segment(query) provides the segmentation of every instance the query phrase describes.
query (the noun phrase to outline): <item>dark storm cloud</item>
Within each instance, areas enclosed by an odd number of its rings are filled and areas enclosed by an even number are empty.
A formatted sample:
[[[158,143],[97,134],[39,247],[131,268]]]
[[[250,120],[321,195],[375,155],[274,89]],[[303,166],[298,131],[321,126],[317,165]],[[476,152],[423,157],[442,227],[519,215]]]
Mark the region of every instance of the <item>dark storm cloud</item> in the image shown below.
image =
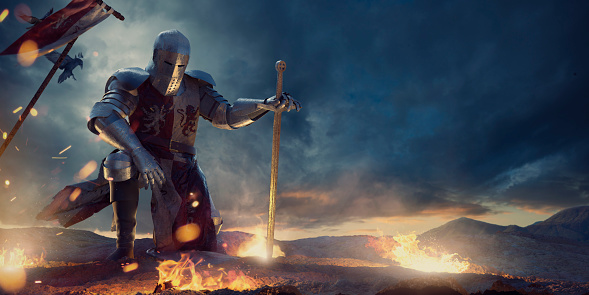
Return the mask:
[[[110,150],[105,144],[94,144],[84,126],[85,113],[99,96],[107,77],[119,67],[146,65],[156,33],[171,28],[178,28],[191,40],[192,50],[189,68],[211,72],[217,83],[217,90],[231,102],[240,97],[264,98],[273,95],[276,76],[273,63],[280,58],[286,61],[285,88],[304,104],[302,112],[283,114],[279,177],[278,221],[291,226],[316,227],[372,217],[454,214],[458,216],[492,214],[494,204],[527,208],[566,207],[587,204],[589,143],[585,131],[589,126],[586,114],[589,102],[585,85],[589,85],[589,40],[585,22],[589,15],[587,2],[554,2],[398,1],[200,1],[136,2],[110,3],[128,18],[123,24],[110,18],[79,40],[73,52],[83,51],[85,56],[97,49],[99,56],[88,61],[76,82],[52,85],[45,94],[51,116],[40,124],[27,122],[21,135],[22,142],[27,135],[38,148],[37,153],[0,159],[1,175],[9,171],[19,178],[34,179],[29,198],[38,202],[72,180],[72,176],[89,160],[99,161]],[[217,207],[221,210],[229,227],[255,224],[266,211],[270,169],[272,117],[268,115],[253,125],[233,132],[217,130],[201,119],[197,143],[200,164],[205,173]],[[39,84],[50,65],[42,59],[29,68],[13,67],[10,59],[2,56],[2,115],[0,128],[7,129],[16,117],[12,113],[14,102],[33,95],[25,90]],[[0,44],[4,48],[22,33],[22,24],[5,22],[0,27],[4,34]],[[65,165],[51,161],[50,157],[80,137]],[[51,6],[40,0],[36,6],[43,13]],[[45,182],[53,184],[52,189],[38,188]],[[79,115],[67,110],[72,102]],[[49,177],[56,167],[63,170]],[[150,212],[145,204],[142,217]],[[52,6],[64,6],[64,0]]]

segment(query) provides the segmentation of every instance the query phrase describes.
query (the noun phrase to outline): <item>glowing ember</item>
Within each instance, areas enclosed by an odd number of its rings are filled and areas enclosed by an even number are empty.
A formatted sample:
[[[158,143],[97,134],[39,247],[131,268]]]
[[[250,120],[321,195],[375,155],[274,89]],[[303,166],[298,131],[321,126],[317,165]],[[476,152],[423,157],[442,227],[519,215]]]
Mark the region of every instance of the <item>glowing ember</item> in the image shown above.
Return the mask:
[[[128,272],[134,271],[134,270],[138,269],[138,263],[136,262],[133,263],[124,265],[123,268],[123,272],[127,273]]]
[[[71,148],[71,145],[69,146],[60,152],[59,153],[60,155],[66,151]]]
[[[70,201],[73,202],[78,198],[82,191],[82,189],[80,188],[75,188],[70,195],[69,198]]]
[[[60,235],[64,233],[62,232],[60,232],[55,235]]]
[[[94,51],[93,54],[93,56],[97,57],[99,55],[97,51]]]
[[[67,157],[52,157],[52,159],[67,159]]]
[[[11,202],[15,200],[16,198],[17,197],[13,197],[10,201]]]
[[[16,145],[15,148],[17,151],[20,151],[18,147]]]
[[[188,254],[182,253],[180,261],[167,260],[163,262],[156,268],[159,272],[158,288],[173,288],[180,290],[214,290],[226,288],[233,290],[241,291],[256,288],[257,286],[253,279],[247,276],[241,271],[219,269],[215,269],[208,267],[204,270],[196,268],[202,261],[195,263],[191,260]]]
[[[194,203],[193,201],[191,205],[193,205],[191,206],[195,208],[198,207],[199,203],[198,201],[194,201]]]
[[[2,21],[8,16],[9,12],[9,10],[8,9],[4,9],[0,15],[0,22],[4,22]]]
[[[92,160],[93,161],[88,162],[79,172],[77,175],[78,178],[83,179],[87,178],[90,175],[96,170],[97,166],[97,162]]]
[[[6,139],[8,134],[5,132],[3,132],[3,139]]]
[[[5,184],[6,186],[10,185],[10,181],[9,180],[5,180]]]
[[[183,243],[191,241],[197,239],[200,235],[201,231],[198,225],[193,223],[192,223],[185,225],[178,228],[175,232],[175,236],[178,241]]]
[[[18,112],[22,109],[22,106],[20,106],[14,110],[13,113],[17,113]]]
[[[427,272],[438,272],[459,273],[468,272],[470,263],[466,261],[457,254],[441,254],[430,248],[420,249],[418,245],[419,242],[414,234],[409,235],[397,235],[392,239],[385,237],[381,237],[375,241],[366,245],[369,247],[373,247],[383,258],[387,258],[397,262],[400,266]]]
[[[17,59],[19,63],[23,66],[27,67],[32,65],[38,56],[38,46],[36,42],[31,40],[25,40],[21,46],[17,55]]]
[[[32,116],[36,116],[38,115],[38,111],[36,109],[32,108],[31,107],[30,113]]]
[[[243,243],[238,248],[236,256],[243,257],[247,257],[256,256],[264,258],[267,258],[266,248],[267,246],[266,238],[262,235],[254,235],[250,240]],[[274,258],[282,256],[285,256],[285,254],[278,245],[274,244],[273,247],[273,252],[272,257]]]
[[[37,281],[39,280],[35,281],[35,284],[40,284],[43,282],[41,281]]]

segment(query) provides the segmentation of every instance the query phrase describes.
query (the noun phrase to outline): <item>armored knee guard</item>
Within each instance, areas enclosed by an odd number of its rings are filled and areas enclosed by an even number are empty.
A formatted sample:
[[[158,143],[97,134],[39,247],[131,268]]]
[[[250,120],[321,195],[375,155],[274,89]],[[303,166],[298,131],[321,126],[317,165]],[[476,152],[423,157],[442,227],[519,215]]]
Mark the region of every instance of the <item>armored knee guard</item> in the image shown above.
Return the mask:
[[[136,179],[137,174],[137,170],[133,164],[131,156],[119,150],[118,152],[109,154],[104,162],[104,176],[111,184],[124,182],[132,179]],[[111,202],[136,199],[134,196],[134,190],[130,191],[126,189],[119,188],[113,191],[111,188],[110,200]],[[122,189],[122,191],[118,191]]]

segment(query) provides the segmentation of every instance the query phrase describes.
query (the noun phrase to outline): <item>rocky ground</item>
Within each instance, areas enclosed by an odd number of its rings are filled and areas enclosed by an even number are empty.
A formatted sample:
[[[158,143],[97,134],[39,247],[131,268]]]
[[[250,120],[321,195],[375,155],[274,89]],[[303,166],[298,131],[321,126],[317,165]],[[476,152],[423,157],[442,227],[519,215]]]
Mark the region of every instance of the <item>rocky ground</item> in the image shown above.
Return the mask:
[[[367,236],[337,237],[323,237],[293,241],[277,242],[287,256],[274,259],[270,262],[254,257],[240,258],[220,253],[191,253],[191,261],[200,263],[195,267],[198,273],[210,278],[224,273],[224,279],[236,274],[243,274],[242,280],[250,284],[249,290],[240,292],[224,289],[202,292],[212,294],[469,294],[475,293],[488,294],[589,294],[588,277],[586,273],[589,247],[583,244],[563,244],[556,241],[537,241],[530,237],[513,235],[508,237],[478,233],[478,236],[463,237],[463,241],[452,239],[453,243],[444,242],[455,251],[481,265],[488,265],[498,270],[497,274],[477,274],[469,273],[455,274],[422,272],[398,266],[392,260],[382,258],[375,249],[366,245],[378,238]],[[17,294],[150,294],[157,290],[159,274],[156,268],[161,264],[144,253],[154,244],[148,239],[141,239],[136,242],[137,259],[126,263],[101,261],[114,249],[114,240],[86,231],[51,228],[25,228],[21,229],[0,229],[0,241],[2,249],[22,248],[30,258],[45,252],[44,262],[34,267],[26,268],[26,284]],[[220,236],[220,242],[226,244],[227,253],[234,254],[240,243],[249,239],[252,235],[236,232],[223,232]],[[165,290],[165,285],[159,288],[162,294],[202,294],[196,291]],[[5,271],[0,277],[11,277]]]

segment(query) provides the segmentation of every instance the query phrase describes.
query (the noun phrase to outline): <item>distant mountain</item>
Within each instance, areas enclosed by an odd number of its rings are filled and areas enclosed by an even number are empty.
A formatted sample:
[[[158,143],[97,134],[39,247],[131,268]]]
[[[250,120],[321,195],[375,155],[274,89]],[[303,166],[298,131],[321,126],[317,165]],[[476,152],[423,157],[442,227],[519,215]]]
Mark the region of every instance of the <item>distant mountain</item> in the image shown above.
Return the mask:
[[[445,238],[453,236],[470,235],[492,234],[503,231],[508,227],[488,223],[464,217],[451,221],[439,227],[430,230],[420,235],[418,239],[432,239]]]
[[[525,227],[525,230],[529,233],[537,235],[560,237],[582,242],[589,242],[589,206],[582,206],[580,207],[575,207],[562,210],[552,216],[544,221]]]

